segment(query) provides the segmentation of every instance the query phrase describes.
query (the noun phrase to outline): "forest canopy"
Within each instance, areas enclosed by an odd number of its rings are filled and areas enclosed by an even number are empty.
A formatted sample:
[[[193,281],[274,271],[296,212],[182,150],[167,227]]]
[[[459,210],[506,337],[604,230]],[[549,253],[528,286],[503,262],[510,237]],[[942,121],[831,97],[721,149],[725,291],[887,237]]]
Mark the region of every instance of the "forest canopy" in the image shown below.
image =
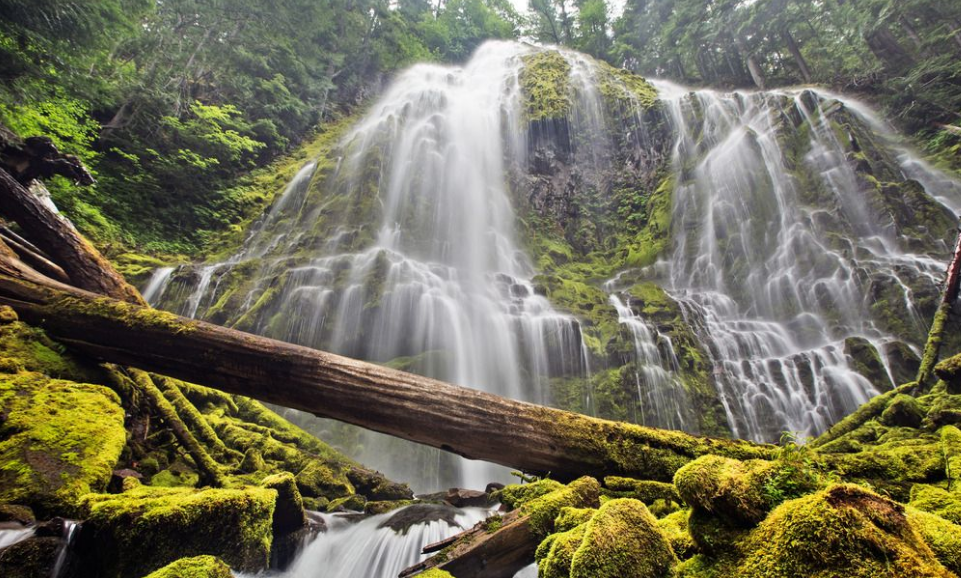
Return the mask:
[[[56,201],[87,235],[112,253],[134,250],[154,254],[201,254],[224,230],[237,229],[262,207],[266,195],[243,178],[288,151],[311,132],[367,103],[392,73],[417,61],[463,62],[484,40],[512,38],[571,47],[643,75],[668,78],[688,85],[746,88],[816,83],[863,95],[888,109],[897,124],[955,163],[961,142],[956,133],[941,130],[940,125],[957,123],[961,100],[961,4],[945,0],[628,0],[616,16],[607,0],[530,0],[525,12],[507,0],[327,0],[104,0],[0,0],[0,121],[23,136],[48,135],[60,149],[77,155],[93,170],[99,185],[82,190],[62,180],[50,184]]]

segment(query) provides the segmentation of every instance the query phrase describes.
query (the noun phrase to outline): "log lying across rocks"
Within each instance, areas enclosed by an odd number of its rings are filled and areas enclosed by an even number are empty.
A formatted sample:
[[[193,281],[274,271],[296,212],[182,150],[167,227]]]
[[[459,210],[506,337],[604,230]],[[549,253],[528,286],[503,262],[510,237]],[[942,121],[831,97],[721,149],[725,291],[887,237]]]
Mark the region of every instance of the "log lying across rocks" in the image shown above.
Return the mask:
[[[596,476],[617,475],[669,482],[677,469],[700,455],[713,454],[745,459],[771,457],[774,447],[744,441],[715,439],[603,420],[505,398],[392,369],[193,320],[84,291],[46,278],[0,255],[0,304],[11,305],[26,321],[44,328],[52,337],[77,350],[109,362],[136,367],[356,425],[466,456],[560,479],[572,479],[586,473]]]

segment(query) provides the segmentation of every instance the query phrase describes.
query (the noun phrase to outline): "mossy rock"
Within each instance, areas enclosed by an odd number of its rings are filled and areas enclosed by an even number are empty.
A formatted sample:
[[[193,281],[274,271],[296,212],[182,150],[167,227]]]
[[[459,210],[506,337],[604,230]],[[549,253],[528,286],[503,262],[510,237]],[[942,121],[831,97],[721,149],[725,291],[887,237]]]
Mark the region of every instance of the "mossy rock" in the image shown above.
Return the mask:
[[[596,479],[589,477],[582,477],[565,486],[530,501],[521,506],[521,513],[530,516],[530,525],[535,534],[544,537],[553,531],[554,521],[564,507],[599,507],[600,485]]]
[[[961,526],[952,523],[939,516],[918,510],[910,506],[905,509],[909,522],[916,532],[921,536],[940,562],[947,568],[956,574],[961,575]]]
[[[33,537],[17,543],[0,550],[0,576],[7,578],[35,578],[52,576],[59,552],[63,544],[62,539],[55,537]]]
[[[549,493],[564,487],[563,484],[555,480],[547,479],[542,479],[528,484],[515,484],[509,485],[499,490],[492,494],[492,498],[499,501],[510,510],[515,509],[532,500]]]
[[[688,529],[688,523],[690,512],[687,510],[678,510],[657,520],[658,525],[678,559],[683,560],[687,559],[697,553],[697,547]]]
[[[304,496],[313,497],[324,497],[332,500],[355,494],[355,489],[346,476],[339,472],[336,472],[326,465],[318,461],[310,463],[304,470],[297,474],[296,481],[299,489]]]
[[[288,472],[284,472],[266,477],[261,483],[262,487],[274,490],[278,493],[273,517],[272,530],[275,537],[296,531],[305,526],[307,521],[302,498],[292,474]]]
[[[773,511],[752,533],[746,544],[748,554],[740,565],[740,575],[744,578],[794,578],[800,576],[815,578],[841,577],[860,578],[954,577],[939,561],[932,551],[908,521],[903,506],[859,486],[851,485],[835,485],[821,492],[786,502]]]
[[[149,574],[144,578],[232,578],[230,568],[218,558],[213,556],[198,556],[189,558],[183,558]]]
[[[587,526],[586,522],[567,530],[549,535],[539,545],[535,553],[535,559],[538,564],[538,578],[569,578],[574,555],[583,540]]]
[[[606,502],[586,525],[583,539],[573,556],[570,574],[571,578],[667,578],[673,576],[677,560],[667,540],[661,531],[656,520],[643,503],[632,499],[616,499]]]
[[[29,507],[20,505],[10,504],[0,504],[0,522],[16,522],[23,525],[28,525],[32,524],[36,521],[34,513]]]
[[[675,486],[668,483],[612,476],[608,476],[604,480],[605,487],[619,497],[629,497],[643,502],[648,506],[659,500],[682,502],[681,498]]]
[[[585,523],[590,520],[598,510],[594,508],[563,507],[555,519],[554,526],[556,532],[563,532]]]
[[[265,470],[267,469],[267,465],[260,451],[256,448],[249,448],[245,453],[238,467],[238,471],[245,473],[254,473]]]
[[[904,394],[899,394],[892,399],[881,415],[881,423],[890,427],[899,427],[918,428],[921,424],[926,412],[915,397]]]
[[[741,550],[739,544],[748,534],[749,530],[742,525],[719,516],[714,515],[698,508],[692,508],[688,516],[687,523],[688,532],[698,552],[717,557]]]
[[[29,505],[39,512],[72,515],[80,496],[106,487],[126,442],[123,411],[117,394],[102,386],[51,379],[38,373],[20,373],[16,375],[0,375],[0,415],[4,416],[0,429],[0,502]]]
[[[947,491],[941,488],[924,484],[917,484],[912,488],[910,498],[910,505],[919,510],[935,514],[953,523],[961,525],[961,493]]]
[[[326,508],[327,512],[351,511],[358,512],[362,512],[365,510],[366,500],[363,496],[355,494],[353,495],[344,497],[331,501]]]
[[[99,569],[99,576],[114,577],[142,576],[184,557],[207,555],[219,557],[236,570],[247,572],[258,571],[267,568],[272,537],[271,530],[277,491],[263,488],[193,490],[182,488],[156,488],[142,487],[119,495],[91,494],[83,499],[87,513],[78,538],[77,551],[81,553],[86,564]]]
[[[961,393],[961,353],[940,362],[934,368],[935,375],[947,385],[949,393]]]
[[[524,97],[524,117],[530,122],[566,118],[572,109],[571,88],[569,82],[570,66],[565,58],[556,50],[542,50],[522,57],[524,65],[519,78],[521,90]]]
[[[417,575],[420,578],[454,578],[451,574],[445,571],[435,568],[433,568]]]
[[[35,372],[51,377],[80,381],[99,381],[102,376],[92,365],[83,363],[67,353],[61,345],[49,339],[43,331],[29,326],[20,321],[0,323],[0,373]],[[7,308],[15,317],[14,310]]]
[[[410,505],[415,502],[411,500],[398,500],[394,501],[369,501],[364,504],[363,510],[365,514],[372,515],[384,514]]]
[[[677,471],[674,481],[681,498],[689,505],[699,510],[722,517],[729,521],[749,527],[761,521],[775,504],[764,486],[778,474],[779,465],[775,461],[757,460],[742,461],[711,455],[699,458]]]

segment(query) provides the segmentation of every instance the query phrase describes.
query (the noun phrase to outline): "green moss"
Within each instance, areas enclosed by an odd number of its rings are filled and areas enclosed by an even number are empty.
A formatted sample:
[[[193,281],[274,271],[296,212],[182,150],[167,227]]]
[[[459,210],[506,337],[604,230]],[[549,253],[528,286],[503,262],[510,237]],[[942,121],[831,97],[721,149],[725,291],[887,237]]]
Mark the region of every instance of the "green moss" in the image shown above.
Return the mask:
[[[585,523],[591,519],[597,510],[593,508],[562,507],[554,522],[555,531],[562,532],[570,530],[577,526]]]
[[[37,372],[52,377],[83,381],[97,380],[101,375],[65,352],[64,348],[51,340],[40,330],[14,320],[10,322],[0,323],[0,373],[15,373],[19,371]],[[12,313],[12,309],[6,308]]]
[[[535,121],[566,118],[571,111],[572,105],[569,82],[570,66],[564,57],[556,50],[543,50],[522,57],[524,65],[519,78],[522,93],[524,97],[524,114],[527,121]]]
[[[51,379],[37,373],[22,373],[15,375],[0,375],[0,434],[0,502],[26,504],[46,513],[71,514],[79,496],[105,487],[125,445],[124,414],[116,394],[105,387]]]
[[[677,502],[682,502],[675,486],[667,483],[612,476],[607,476],[604,480],[604,486],[621,497],[628,497],[644,502],[647,506],[658,500],[665,500]]]
[[[277,491],[262,488],[189,490],[181,488],[152,488],[144,487],[117,495],[88,495],[83,502],[86,512],[82,536],[93,546],[90,554],[102,577],[144,575],[180,558],[201,555],[217,556],[239,571],[254,571],[266,568],[271,544],[271,528]]]
[[[277,497],[273,517],[272,530],[274,537],[293,532],[305,526],[307,522],[303,501],[292,474],[288,472],[284,472],[266,477],[261,483],[262,487],[276,491]]]
[[[327,512],[335,512],[345,510],[349,511],[362,512],[365,510],[366,500],[363,496],[355,494],[353,495],[347,496],[330,501],[326,508]]]
[[[157,487],[194,487],[198,485],[200,478],[199,473],[188,469],[178,468],[176,469],[165,469],[151,476],[150,481],[150,486]]]
[[[564,487],[561,483],[555,480],[547,479],[542,479],[528,484],[517,484],[509,485],[493,494],[492,497],[500,502],[509,509],[513,510],[534,499]]]
[[[951,577],[951,573],[939,563],[932,552],[908,522],[902,506],[858,486],[850,485],[837,485],[815,494],[786,502],[777,508],[752,534],[747,543],[749,552],[740,566],[741,577],[748,578],[793,578],[799,576],[815,578],[844,576],[854,578],[892,578],[910,576]]]
[[[146,578],[232,578],[230,568],[219,559],[213,556],[198,556],[190,558],[183,558],[149,574]]]
[[[643,108],[652,108],[658,103],[658,94],[656,88],[644,78],[624,69],[614,67],[604,62],[598,62],[599,68],[599,88],[603,96],[614,104],[625,98],[637,103]]]
[[[355,489],[348,479],[341,473],[336,473],[328,466],[319,462],[312,462],[303,470],[297,474],[296,479],[298,487],[305,496],[314,497],[325,497],[329,499],[341,498],[355,493]]]
[[[904,510],[912,527],[931,549],[938,560],[948,569],[957,574],[961,575],[961,526],[952,523],[939,516],[918,510],[909,506]]]
[[[417,575],[418,577],[423,578],[454,578],[451,574],[445,571],[435,568],[433,568]]]
[[[910,505],[919,510],[935,514],[953,523],[961,525],[961,493],[947,491],[934,486],[923,484],[917,484],[911,489]]]
[[[238,467],[238,471],[245,473],[254,473],[265,470],[268,467],[260,451],[256,447],[251,447],[245,452],[241,461]]]
[[[949,484],[948,489],[955,492],[961,491],[961,430],[954,426],[945,426],[941,431],[941,443],[945,464],[945,475]]]
[[[574,555],[581,544],[588,524],[584,523],[568,530],[550,535],[541,542],[535,553],[535,559],[538,564],[538,578],[569,578]]]
[[[750,532],[743,525],[697,508],[692,508],[688,517],[687,523],[688,531],[699,552],[715,557],[723,557],[732,555],[740,551],[740,544]]]
[[[600,486],[596,479],[588,477],[582,477],[561,488],[555,490],[525,503],[521,507],[521,513],[530,516],[530,525],[535,534],[544,537],[553,532],[554,522],[564,507],[595,507],[599,506]]]
[[[935,375],[946,383],[952,393],[961,393],[961,354],[959,354],[944,360],[937,364],[934,369]]]
[[[91,300],[67,297],[47,307],[48,313],[53,316],[63,315],[95,318],[106,317],[120,321],[134,329],[145,331],[156,328],[175,333],[188,333],[194,330],[196,322],[178,316],[161,310],[144,307],[109,298],[99,298]]]
[[[369,501],[364,504],[363,509],[364,513],[370,515],[384,514],[410,505],[415,502],[412,500],[389,500],[385,501]]]
[[[890,401],[884,411],[882,412],[880,420],[882,424],[889,426],[898,426],[916,428],[920,425],[926,413],[924,409],[918,402],[915,397],[904,394],[898,394]]]
[[[730,521],[748,527],[762,521],[769,511],[781,501],[815,491],[819,484],[819,479],[805,471],[802,465],[779,461],[751,460],[741,461],[710,455],[701,457],[682,468],[675,475],[674,482],[681,497],[688,504],[698,509],[724,518]]]
[[[603,504],[597,513],[586,525],[583,539],[573,556],[570,574],[571,578],[665,578],[673,576],[677,560],[667,540],[661,532],[656,520],[640,501],[629,499],[614,499]]]
[[[687,559],[694,555],[697,551],[697,547],[688,529],[689,510],[678,510],[668,515],[658,519],[657,523],[661,531],[670,544],[672,550],[679,560],[683,560]]]

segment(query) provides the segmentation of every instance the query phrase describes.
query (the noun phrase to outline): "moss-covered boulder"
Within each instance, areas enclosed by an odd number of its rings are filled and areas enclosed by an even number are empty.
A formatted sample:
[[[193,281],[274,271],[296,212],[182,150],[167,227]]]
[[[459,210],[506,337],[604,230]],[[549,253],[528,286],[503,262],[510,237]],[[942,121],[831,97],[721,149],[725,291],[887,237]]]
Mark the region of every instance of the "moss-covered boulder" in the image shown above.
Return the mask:
[[[535,552],[535,556],[538,566],[538,578],[569,578],[574,555],[582,543],[587,526],[586,522],[564,531],[555,533],[550,535],[542,541]]]
[[[583,540],[572,557],[570,578],[667,578],[673,576],[677,560],[667,540],[660,530],[655,519],[642,502],[631,499],[616,499],[606,502],[586,525]]]
[[[934,368],[935,375],[946,384],[948,392],[955,394],[961,393],[961,353],[940,362]]]
[[[745,578],[794,578],[800,576],[815,578],[839,577],[864,578],[950,577],[955,576],[941,564],[924,540],[909,522],[903,506],[859,486],[851,485],[835,485],[821,492],[786,502],[773,511],[754,531],[746,543],[747,555],[739,566],[739,575]]]
[[[554,525],[555,531],[560,532],[566,531],[585,523],[591,519],[597,510],[594,508],[563,507],[555,519]]]
[[[596,479],[589,477],[582,477],[563,487],[543,495],[524,504],[521,508],[522,513],[530,516],[530,525],[534,532],[541,537],[545,537],[553,531],[554,521],[564,507],[599,507],[600,485]]]
[[[262,481],[260,486],[277,491],[277,498],[273,516],[272,529],[274,537],[293,532],[305,526],[307,520],[301,495],[298,489],[293,475],[288,472],[284,472],[269,476]]]
[[[697,548],[692,538],[688,529],[689,511],[685,510],[679,510],[657,520],[658,525],[678,559],[683,560],[691,557],[697,552]]]
[[[51,379],[39,373],[23,372],[16,374],[0,374],[0,468],[0,503],[15,503],[28,505],[43,513],[72,514],[81,495],[105,488],[125,445],[124,413],[117,395],[103,386]]]
[[[329,502],[326,508],[327,512],[342,512],[347,511],[362,512],[365,510],[366,500],[363,496],[356,494],[347,496]]]
[[[329,499],[341,498],[355,493],[354,487],[343,473],[336,472],[326,465],[319,462],[312,462],[296,476],[296,483],[301,493],[308,497],[325,497]]]
[[[531,483],[525,484],[515,484],[509,485],[499,490],[492,494],[492,498],[498,500],[509,509],[515,509],[528,502],[539,497],[559,489],[564,485],[555,480],[547,479],[542,479]]]
[[[157,488],[141,487],[119,495],[91,494],[84,499],[86,518],[79,534],[77,551],[81,553],[88,565],[99,569],[99,575],[107,578],[142,576],[184,557],[207,555],[219,557],[233,568],[242,571],[255,571],[267,568],[272,538],[271,529],[277,492],[266,488],[222,489],[193,490],[184,488]]]
[[[627,497],[636,499],[650,505],[659,500],[681,502],[681,498],[673,484],[646,480],[638,480],[630,478],[609,476],[604,479],[605,487],[614,495],[618,497]]]
[[[935,514],[955,524],[961,524],[961,493],[955,492],[950,492],[938,487],[924,484],[917,484],[912,488],[911,493],[910,505],[919,510]]]
[[[149,574],[144,578],[232,578],[230,568],[221,560],[213,556],[198,556],[189,558],[183,558]]]
[[[797,464],[779,461],[755,460],[741,461],[709,454],[697,459],[677,471],[673,481],[682,499],[697,510],[713,514],[731,522],[749,527],[760,522],[775,505],[781,501],[815,490],[818,484],[817,477]]]
[[[930,548],[940,562],[951,571],[961,576],[961,526],[952,523],[939,516],[918,510],[909,506],[905,510],[910,524]]]
[[[915,397],[904,394],[899,394],[892,399],[881,415],[881,423],[891,427],[904,427],[915,428],[919,427],[926,414],[926,412]]]

